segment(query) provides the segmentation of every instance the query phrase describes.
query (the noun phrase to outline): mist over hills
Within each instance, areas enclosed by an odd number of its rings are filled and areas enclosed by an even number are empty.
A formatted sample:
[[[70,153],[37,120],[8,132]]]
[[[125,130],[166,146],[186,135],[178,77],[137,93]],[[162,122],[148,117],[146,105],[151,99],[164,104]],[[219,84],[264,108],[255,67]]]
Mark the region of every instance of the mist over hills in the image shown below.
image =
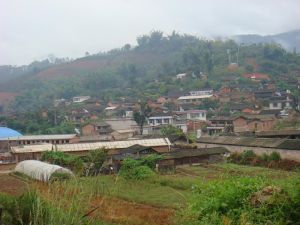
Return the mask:
[[[289,51],[293,51],[300,52],[300,30],[292,30],[294,31],[290,31],[277,34],[273,35],[268,35],[264,36],[255,34],[240,35],[236,35],[232,37],[231,38],[235,41],[240,44],[244,43],[245,44],[250,44],[269,43],[274,43],[279,44],[287,50]]]

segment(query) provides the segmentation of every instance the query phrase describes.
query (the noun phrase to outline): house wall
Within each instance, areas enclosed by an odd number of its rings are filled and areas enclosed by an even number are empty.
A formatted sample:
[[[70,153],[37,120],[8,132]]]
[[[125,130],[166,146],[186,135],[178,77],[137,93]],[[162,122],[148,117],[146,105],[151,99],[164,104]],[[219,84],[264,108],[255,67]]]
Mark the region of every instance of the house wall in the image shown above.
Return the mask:
[[[206,123],[202,121],[188,120],[187,123],[187,127],[188,131],[192,131],[195,132],[203,127]]]
[[[159,153],[165,153],[170,151],[169,148],[169,146],[155,146],[157,147],[152,147],[153,149]]]
[[[96,133],[94,125],[90,124],[88,124],[82,127],[82,134],[83,136],[96,135]]]
[[[191,113],[187,113],[187,119],[193,119],[206,121],[206,112],[202,111],[204,112]]]
[[[273,129],[275,121],[273,120],[269,120],[271,121],[255,121],[248,123],[249,131],[268,131]]]
[[[165,159],[161,160],[157,163],[158,165],[158,170],[171,169],[173,169],[177,167],[175,166],[185,165],[189,165],[201,163],[213,163],[222,162],[224,161],[224,157],[220,154],[216,154],[218,155],[208,155],[200,156],[186,157],[171,159]]]
[[[187,128],[187,124],[175,124],[174,126],[181,129],[183,132],[184,133],[186,133],[188,131]]]
[[[171,116],[158,116],[156,117],[149,117],[148,122],[148,124],[153,126],[162,125],[173,124],[173,117]]]
[[[270,102],[269,104],[269,108],[272,109],[283,109],[283,104],[280,102]]]
[[[116,140],[127,140],[127,139],[132,137],[134,136],[134,132],[118,133],[120,132],[114,131],[112,134],[113,139]]]
[[[237,119],[233,121],[234,128],[234,132],[244,132],[263,131],[267,131],[272,130],[275,124],[275,120],[261,121],[258,120],[252,121],[248,123],[246,119],[242,118],[237,118]]]
[[[79,138],[77,137],[73,137],[75,138],[67,139],[44,139],[26,140],[9,140],[11,141],[4,140],[0,141],[0,152],[2,152],[9,151],[9,147],[11,146],[28,145],[45,143],[56,144],[68,144],[77,143],[79,142]]]
[[[224,147],[230,151],[231,153],[238,152],[236,153],[241,153],[246,150],[251,150],[257,154],[257,155],[261,155],[264,153],[270,154],[270,153],[274,151],[280,153],[282,159],[286,159],[293,160],[300,162],[300,150],[296,150],[278,149],[274,148],[256,147],[243,146],[235,145],[227,145],[219,144],[201,143],[197,143],[197,147],[200,148],[222,147]]]
[[[233,121],[234,128],[234,132],[240,132],[249,131],[248,126],[247,128],[247,123],[246,119],[242,118],[238,118]]]

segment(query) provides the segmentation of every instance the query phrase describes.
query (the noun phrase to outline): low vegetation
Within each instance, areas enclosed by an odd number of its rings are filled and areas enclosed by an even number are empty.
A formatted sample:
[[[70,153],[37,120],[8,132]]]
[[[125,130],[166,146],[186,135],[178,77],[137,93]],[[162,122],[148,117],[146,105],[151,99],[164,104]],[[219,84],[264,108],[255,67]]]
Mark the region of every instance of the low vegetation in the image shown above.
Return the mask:
[[[42,161],[47,161],[47,162],[71,169],[73,171],[78,175],[90,176],[99,174],[102,168],[103,164],[106,159],[107,155],[107,150],[102,148],[101,149],[97,149],[89,152],[89,154],[83,157],[78,156],[59,151],[47,151],[42,154]]]
[[[277,225],[298,224],[300,212],[299,204],[300,194],[299,180],[300,176],[299,172],[293,171],[276,170],[262,167],[226,163],[224,164],[214,164],[203,166],[181,166],[173,174],[165,175],[156,174],[143,179],[138,179],[120,175],[78,176],[74,179],[55,181],[48,184],[38,183],[31,181],[29,187],[30,192],[25,192],[22,197],[14,197],[1,194],[0,204],[4,209],[4,221],[8,224],[18,225],[22,222],[11,222],[14,217],[11,207],[15,207],[16,211],[26,208],[26,212],[29,212],[31,223],[25,223],[27,216],[24,217],[23,224],[40,224],[44,225],[65,224],[132,224],[136,225],[195,224],[233,225],[248,224],[271,224]],[[153,160],[147,160],[143,159],[137,163],[148,168],[153,172]],[[20,211],[16,218],[21,219],[20,215],[29,215]],[[20,199],[26,199],[26,203],[19,203]],[[253,154],[248,152],[245,157]],[[3,196],[9,199],[4,201]]]
[[[188,209],[184,211],[183,217],[186,224],[213,224],[217,225],[230,224],[267,224],[278,225],[299,224],[300,218],[300,189],[298,180],[294,179],[288,180],[288,186],[286,183],[274,182],[266,178],[256,177],[242,177],[238,178],[234,177],[221,181],[214,181],[194,187],[193,191],[194,197],[190,203]]]
[[[55,202],[45,200],[42,196],[34,191],[25,192],[21,197],[10,196],[5,194],[0,194],[0,207],[4,209],[3,214],[2,222],[6,225],[50,225],[65,224],[88,225],[94,225],[105,224],[100,221],[96,221],[86,216],[82,213],[82,209],[86,210],[86,207],[83,205],[78,205],[77,206],[78,202],[72,201],[75,199],[68,199],[70,200],[68,205],[63,205],[60,201]]]
[[[277,169],[290,170],[299,170],[300,168],[300,163],[297,162],[292,160],[285,159],[281,159],[281,157],[279,153],[274,151],[269,154],[265,153],[264,153],[260,156],[255,154],[252,150],[246,150],[242,153],[232,153],[229,159],[230,162],[245,165],[259,166]]]
[[[130,158],[126,158],[123,160],[119,175],[127,179],[143,180],[155,176],[155,172],[154,171],[156,163],[160,158],[161,160],[161,156],[159,155],[152,154],[141,158],[137,160]]]

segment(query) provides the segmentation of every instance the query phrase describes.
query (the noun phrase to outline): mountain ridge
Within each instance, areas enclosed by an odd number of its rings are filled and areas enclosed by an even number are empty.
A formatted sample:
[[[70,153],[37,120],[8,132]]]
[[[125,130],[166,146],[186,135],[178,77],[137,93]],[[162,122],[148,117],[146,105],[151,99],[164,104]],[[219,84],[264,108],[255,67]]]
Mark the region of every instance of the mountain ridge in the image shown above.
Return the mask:
[[[251,34],[235,35],[231,37],[229,37],[239,44],[254,44],[267,43],[269,44],[274,43],[279,44],[287,50],[289,51],[293,51],[300,52],[300,29],[295,29],[297,30],[293,30],[285,32],[272,35],[265,35]]]

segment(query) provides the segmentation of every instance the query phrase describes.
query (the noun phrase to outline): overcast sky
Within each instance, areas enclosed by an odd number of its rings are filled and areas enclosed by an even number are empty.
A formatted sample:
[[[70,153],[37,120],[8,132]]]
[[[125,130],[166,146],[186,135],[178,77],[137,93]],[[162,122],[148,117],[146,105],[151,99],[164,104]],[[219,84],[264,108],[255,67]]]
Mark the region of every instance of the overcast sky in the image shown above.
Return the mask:
[[[0,65],[9,64],[18,65],[27,64],[35,60],[46,58],[48,54],[53,54],[58,57],[82,57],[87,50],[91,54],[123,46],[126,42],[135,45],[137,36],[148,33],[152,30],[161,30],[167,34],[174,30],[180,33],[186,33],[204,37],[227,36],[235,34],[246,34],[250,33],[263,34],[272,34],[300,28],[300,0],[295,0],[0,0]]]

